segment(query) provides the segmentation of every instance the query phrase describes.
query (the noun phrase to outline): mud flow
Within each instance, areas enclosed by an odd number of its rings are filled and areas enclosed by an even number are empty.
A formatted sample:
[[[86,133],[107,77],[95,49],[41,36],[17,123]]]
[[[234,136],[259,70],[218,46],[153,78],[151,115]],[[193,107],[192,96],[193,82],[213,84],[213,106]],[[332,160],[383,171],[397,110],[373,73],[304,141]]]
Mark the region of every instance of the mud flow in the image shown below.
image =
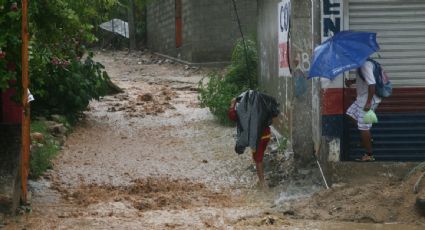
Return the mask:
[[[185,66],[156,56],[148,52],[137,52],[133,53],[101,51],[96,53],[96,59],[105,65],[113,82],[123,89],[123,93],[106,96],[97,101],[91,102],[81,121],[67,138],[60,154],[55,160],[53,169],[38,180],[30,182],[32,196],[30,208],[25,210],[17,217],[7,218],[0,226],[7,229],[323,229],[423,229],[424,219],[416,213],[411,205],[414,196],[402,197],[412,184],[414,179],[404,182],[389,180],[380,180],[376,183],[355,186],[341,185],[325,191],[315,164],[295,168],[293,153],[275,154],[275,144],[271,143],[265,157],[266,176],[269,188],[264,190],[256,187],[257,180],[250,153],[239,155],[233,152],[235,128],[220,126],[208,110],[200,107],[197,89],[198,82],[211,70]]]
[[[154,178],[150,177],[142,180],[133,181],[131,185],[125,186],[97,185],[94,184],[81,187],[73,191],[71,190],[64,191],[64,198],[72,203],[80,205],[84,207],[105,202],[124,202],[132,205],[132,207],[141,211],[154,210],[162,210],[166,209],[171,210],[187,209],[191,208],[200,207],[207,205],[211,207],[225,207],[230,205],[231,197],[222,193],[212,191],[206,188],[205,184],[192,182],[188,180],[181,180],[165,178]]]

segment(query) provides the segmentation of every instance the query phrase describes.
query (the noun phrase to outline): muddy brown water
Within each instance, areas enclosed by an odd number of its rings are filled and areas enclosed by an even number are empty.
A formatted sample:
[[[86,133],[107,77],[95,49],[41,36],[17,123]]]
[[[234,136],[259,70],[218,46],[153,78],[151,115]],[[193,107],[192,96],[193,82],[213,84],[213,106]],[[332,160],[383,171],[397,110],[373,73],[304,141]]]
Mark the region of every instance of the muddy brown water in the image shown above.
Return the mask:
[[[238,155],[233,152],[235,128],[219,126],[207,108],[200,108],[195,89],[198,82],[205,75],[204,71],[170,63],[156,64],[157,57],[148,53],[98,52],[96,58],[105,65],[113,81],[124,89],[124,93],[104,97],[99,101],[92,101],[83,119],[68,137],[59,156],[55,159],[54,168],[39,180],[30,182],[32,193],[32,212],[7,219],[3,229],[294,229],[413,229],[424,229],[413,225],[348,223],[332,221],[315,221],[291,219],[276,207],[276,203],[287,201],[286,196],[302,197],[310,193],[303,191],[283,194],[279,187],[264,191],[256,188],[256,174],[250,168],[252,163],[249,154]],[[315,187],[310,191],[319,191],[321,187]]]

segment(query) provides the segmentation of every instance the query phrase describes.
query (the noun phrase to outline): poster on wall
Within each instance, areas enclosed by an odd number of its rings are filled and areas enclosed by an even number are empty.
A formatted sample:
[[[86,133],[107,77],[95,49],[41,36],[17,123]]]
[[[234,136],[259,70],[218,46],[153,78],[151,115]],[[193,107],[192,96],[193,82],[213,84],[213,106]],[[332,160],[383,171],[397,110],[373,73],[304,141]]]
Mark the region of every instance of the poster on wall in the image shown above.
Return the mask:
[[[282,0],[278,5],[278,32],[279,66],[279,77],[291,77],[289,62],[289,36],[290,22],[291,0]]]

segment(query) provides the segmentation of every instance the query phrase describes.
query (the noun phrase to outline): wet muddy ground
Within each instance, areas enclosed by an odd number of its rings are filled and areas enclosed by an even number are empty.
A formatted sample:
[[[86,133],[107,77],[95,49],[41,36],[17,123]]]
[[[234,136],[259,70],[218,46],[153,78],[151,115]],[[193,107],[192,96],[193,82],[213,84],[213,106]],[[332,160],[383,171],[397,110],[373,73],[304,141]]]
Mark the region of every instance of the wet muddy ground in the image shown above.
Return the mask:
[[[348,207],[352,200],[346,197],[368,194],[368,188],[378,190],[379,184],[374,187],[339,187],[323,192],[319,174],[311,166],[306,169],[294,169],[296,176],[288,178],[279,166],[284,156],[266,155],[267,179],[272,188],[263,191],[256,187],[256,177],[249,154],[238,155],[233,152],[235,128],[219,126],[208,110],[199,106],[196,87],[207,71],[178,64],[157,57],[147,52],[132,53],[103,51],[97,53],[96,59],[105,65],[113,81],[124,89],[124,93],[108,96],[91,103],[82,120],[68,137],[59,156],[55,160],[53,169],[38,181],[31,181],[32,199],[32,212],[8,220],[3,227],[7,229],[306,229],[419,229],[424,226],[384,224],[392,220],[388,218],[379,219],[372,215],[377,209],[360,206],[369,203],[367,195],[357,200],[358,206],[364,209],[350,211]],[[384,207],[390,208],[404,203],[398,199]],[[336,221],[373,222],[369,223],[349,223]],[[388,197],[398,197],[389,190]],[[400,216],[401,209],[392,214]],[[291,202],[296,197],[299,201]],[[409,218],[409,223],[416,223]],[[400,222],[399,218],[392,222]]]

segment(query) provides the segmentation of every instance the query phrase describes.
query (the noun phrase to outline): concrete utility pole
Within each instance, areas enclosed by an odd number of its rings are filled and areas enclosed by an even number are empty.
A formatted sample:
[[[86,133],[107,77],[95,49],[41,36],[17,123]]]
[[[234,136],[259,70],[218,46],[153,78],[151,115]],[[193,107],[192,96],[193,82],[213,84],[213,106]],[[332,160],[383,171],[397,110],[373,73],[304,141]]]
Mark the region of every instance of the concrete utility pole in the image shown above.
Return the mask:
[[[128,0],[127,13],[128,11],[128,18],[129,36],[129,47],[130,51],[132,51],[136,50],[136,36],[135,31],[134,12],[134,0]]]

